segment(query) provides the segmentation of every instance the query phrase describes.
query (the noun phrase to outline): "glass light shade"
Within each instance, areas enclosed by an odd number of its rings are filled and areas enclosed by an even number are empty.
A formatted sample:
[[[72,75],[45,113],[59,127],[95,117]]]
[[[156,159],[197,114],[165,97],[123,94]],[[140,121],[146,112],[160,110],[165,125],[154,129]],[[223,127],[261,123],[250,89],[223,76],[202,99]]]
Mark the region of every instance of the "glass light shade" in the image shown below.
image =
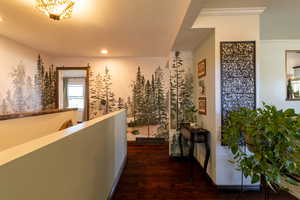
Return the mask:
[[[41,11],[46,15],[50,17],[51,19],[58,20],[69,18],[72,16],[73,9],[75,2],[75,0],[36,0],[37,5],[36,3],[37,8]]]

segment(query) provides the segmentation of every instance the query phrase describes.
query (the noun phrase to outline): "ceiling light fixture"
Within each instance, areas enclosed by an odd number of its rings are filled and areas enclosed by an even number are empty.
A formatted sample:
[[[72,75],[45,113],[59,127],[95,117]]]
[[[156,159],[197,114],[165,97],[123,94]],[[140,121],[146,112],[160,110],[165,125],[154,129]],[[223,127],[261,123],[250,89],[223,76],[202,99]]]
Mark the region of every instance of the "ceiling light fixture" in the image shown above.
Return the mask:
[[[46,15],[50,17],[51,19],[55,20],[59,20],[69,18],[72,16],[73,8],[75,4],[75,0],[36,0],[36,7]]]
[[[104,55],[108,54],[108,50],[106,49],[102,49],[101,52],[101,54],[106,54]]]

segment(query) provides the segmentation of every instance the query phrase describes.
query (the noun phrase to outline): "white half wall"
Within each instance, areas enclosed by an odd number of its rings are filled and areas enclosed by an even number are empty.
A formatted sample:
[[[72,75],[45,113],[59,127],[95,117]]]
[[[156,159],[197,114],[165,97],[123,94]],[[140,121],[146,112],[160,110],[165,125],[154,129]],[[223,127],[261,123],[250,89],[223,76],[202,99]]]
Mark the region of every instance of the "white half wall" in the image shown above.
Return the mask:
[[[297,113],[300,113],[300,101],[287,101],[286,98],[287,97],[286,92],[287,88],[286,83],[286,77],[285,54],[285,50],[300,50],[300,40],[261,40],[261,56],[260,81],[260,107],[262,104],[262,102],[273,105],[281,109],[286,109],[291,108],[295,109]]]
[[[70,111],[54,113],[50,114],[39,115],[30,117],[19,118],[6,120],[0,120],[0,151],[25,143],[30,141],[58,131],[61,126],[67,121],[72,120],[73,124],[77,124],[77,110],[70,110]]]
[[[126,114],[124,110],[106,115],[59,132],[54,133],[49,135],[13,148],[0,152],[0,199],[7,200],[74,200],[106,200],[117,178],[119,177],[121,168],[126,160],[127,152],[126,127]]]

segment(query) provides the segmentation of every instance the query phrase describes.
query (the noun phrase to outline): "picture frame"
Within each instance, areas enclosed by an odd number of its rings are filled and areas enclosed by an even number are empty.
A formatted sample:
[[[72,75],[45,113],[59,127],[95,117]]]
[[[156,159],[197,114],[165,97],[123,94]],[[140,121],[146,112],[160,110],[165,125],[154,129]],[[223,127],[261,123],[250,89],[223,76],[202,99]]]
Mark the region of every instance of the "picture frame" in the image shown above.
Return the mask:
[[[205,97],[199,97],[198,102],[198,110],[199,114],[204,115],[208,114],[207,113],[207,98]]]
[[[203,80],[199,80],[199,97],[205,97],[206,95],[205,81]]]
[[[201,60],[198,64],[198,78],[201,78],[206,76],[206,59]]]

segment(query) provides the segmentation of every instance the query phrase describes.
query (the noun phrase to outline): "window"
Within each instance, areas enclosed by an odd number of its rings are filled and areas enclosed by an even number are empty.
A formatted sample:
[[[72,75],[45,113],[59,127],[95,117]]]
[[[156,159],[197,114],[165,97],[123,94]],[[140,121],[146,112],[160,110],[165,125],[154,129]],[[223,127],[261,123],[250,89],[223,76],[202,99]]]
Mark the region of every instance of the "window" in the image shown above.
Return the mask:
[[[83,109],[84,107],[84,85],[82,84],[76,84],[70,83],[72,84],[68,84],[68,107],[70,108],[74,108]]]

